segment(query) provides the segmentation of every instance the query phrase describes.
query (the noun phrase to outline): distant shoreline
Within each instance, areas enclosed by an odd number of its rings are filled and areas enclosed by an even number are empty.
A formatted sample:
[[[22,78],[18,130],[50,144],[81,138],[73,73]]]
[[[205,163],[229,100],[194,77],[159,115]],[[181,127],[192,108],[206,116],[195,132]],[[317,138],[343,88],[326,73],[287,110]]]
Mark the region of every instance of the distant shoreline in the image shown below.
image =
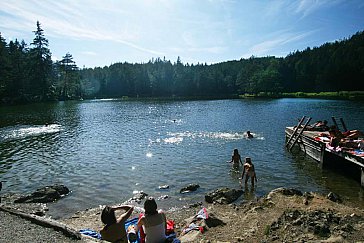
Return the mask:
[[[239,98],[312,98],[317,99],[338,100],[364,100],[364,91],[338,91],[336,92],[301,92],[281,93],[261,92],[257,94],[247,94],[239,95]]]
[[[355,100],[364,101],[364,91],[338,91],[336,92],[294,92],[278,93],[268,92],[250,93],[231,95],[204,96],[181,96],[139,97],[122,96],[120,97],[85,97],[78,99],[63,100],[53,101],[48,102],[73,101],[78,101],[98,99],[118,99],[128,101],[187,101],[210,100],[233,99],[269,99],[292,98],[306,98],[313,99],[336,100]],[[45,102],[29,101],[15,99],[13,100],[8,100],[0,102],[0,106],[15,105],[24,104],[41,103]]]

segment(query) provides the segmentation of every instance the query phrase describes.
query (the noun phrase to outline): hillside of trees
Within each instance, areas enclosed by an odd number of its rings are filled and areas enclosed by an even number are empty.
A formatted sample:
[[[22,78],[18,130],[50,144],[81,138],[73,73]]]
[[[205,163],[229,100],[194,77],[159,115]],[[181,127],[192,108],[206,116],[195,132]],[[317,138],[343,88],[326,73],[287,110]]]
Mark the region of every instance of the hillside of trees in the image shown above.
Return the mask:
[[[153,59],[146,63],[135,64],[127,63],[116,63],[109,66],[79,69],[70,53],[66,53],[61,61],[53,62],[46,37],[38,21],[34,40],[29,46],[23,41],[11,41],[7,43],[0,33],[0,102],[5,103],[12,103],[87,98],[142,97],[236,97],[242,94],[256,94],[260,93],[279,94],[285,92],[364,91],[364,32],[358,32],[350,38],[332,43],[326,43],[321,46],[294,52],[284,58],[270,57],[254,57],[208,65],[204,64],[184,64],[179,56],[175,62],[159,58]]]

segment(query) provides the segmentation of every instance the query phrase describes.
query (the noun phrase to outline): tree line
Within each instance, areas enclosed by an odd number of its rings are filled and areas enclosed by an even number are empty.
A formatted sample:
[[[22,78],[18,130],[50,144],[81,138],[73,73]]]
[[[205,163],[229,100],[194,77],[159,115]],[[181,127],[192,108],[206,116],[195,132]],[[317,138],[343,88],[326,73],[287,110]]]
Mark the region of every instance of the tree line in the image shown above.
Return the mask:
[[[180,96],[184,97],[219,96],[235,96],[246,93],[250,94],[265,93],[278,94],[284,92],[313,92],[336,91],[364,91],[364,85],[362,81],[364,77],[364,32],[358,32],[349,39],[327,43],[319,47],[309,48],[291,53],[284,58],[279,58],[271,56],[265,57],[254,57],[208,65],[204,64],[183,64],[179,58],[173,63],[168,60],[157,58],[142,64],[118,63],[106,67],[80,70],[81,79],[88,88],[86,94],[98,97],[119,97],[123,96],[140,97],[167,97]]]
[[[358,32],[349,38],[331,43],[326,43],[321,46],[293,52],[285,57],[254,57],[208,65],[204,64],[184,64],[179,56],[175,62],[158,57],[146,63],[116,63],[109,66],[79,69],[73,59],[72,55],[67,53],[61,61],[52,62],[47,40],[38,21],[34,39],[29,48],[24,42],[12,41],[8,43],[0,36],[0,99],[4,102],[9,101],[66,100],[64,99],[124,97],[233,97],[242,94],[256,94],[260,93],[279,94],[283,92],[360,91],[364,91],[364,84],[362,80],[364,76],[364,32]]]

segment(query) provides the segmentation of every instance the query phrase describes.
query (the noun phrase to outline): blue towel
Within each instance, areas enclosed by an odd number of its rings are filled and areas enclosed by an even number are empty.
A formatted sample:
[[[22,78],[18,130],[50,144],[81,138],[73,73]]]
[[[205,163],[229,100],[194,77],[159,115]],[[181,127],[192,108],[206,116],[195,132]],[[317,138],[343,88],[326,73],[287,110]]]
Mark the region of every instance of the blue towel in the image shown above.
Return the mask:
[[[101,239],[101,237],[100,233],[91,229],[83,229],[79,231],[80,233],[94,238]]]
[[[127,233],[128,239],[130,243],[140,243],[140,235],[138,230],[138,233],[136,235],[136,239],[134,240],[129,237],[131,235],[128,232],[128,227],[133,225],[136,226],[137,226],[138,221],[138,217],[136,217],[131,219],[130,219],[125,222],[125,229]]]
[[[83,229],[79,231],[82,234],[98,239],[102,239],[102,238],[99,232],[96,231],[91,229]],[[126,221],[125,223],[125,227],[126,233],[128,228],[131,225],[137,225],[138,219],[137,217]],[[129,241],[132,243],[139,243],[140,241],[140,237],[138,233],[137,235],[137,239],[133,241]],[[129,236],[128,234],[128,238],[129,240]]]

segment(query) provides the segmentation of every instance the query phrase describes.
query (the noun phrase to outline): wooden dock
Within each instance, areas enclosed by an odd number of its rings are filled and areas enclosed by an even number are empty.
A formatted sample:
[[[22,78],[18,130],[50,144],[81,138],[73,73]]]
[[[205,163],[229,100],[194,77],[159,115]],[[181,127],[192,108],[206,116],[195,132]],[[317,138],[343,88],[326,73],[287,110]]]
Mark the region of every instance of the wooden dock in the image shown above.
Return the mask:
[[[354,154],[348,151],[336,151],[331,149],[327,146],[327,142],[317,139],[321,133],[329,134],[328,132],[306,131],[302,128],[297,130],[295,127],[286,127],[285,132],[286,137],[287,147],[290,151],[294,146],[298,147],[308,155],[317,161],[318,161],[321,167],[326,166],[324,167],[336,166],[338,165],[342,168],[347,167],[351,167],[357,172],[349,175],[353,177],[360,180],[362,186],[364,187],[364,157]]]

